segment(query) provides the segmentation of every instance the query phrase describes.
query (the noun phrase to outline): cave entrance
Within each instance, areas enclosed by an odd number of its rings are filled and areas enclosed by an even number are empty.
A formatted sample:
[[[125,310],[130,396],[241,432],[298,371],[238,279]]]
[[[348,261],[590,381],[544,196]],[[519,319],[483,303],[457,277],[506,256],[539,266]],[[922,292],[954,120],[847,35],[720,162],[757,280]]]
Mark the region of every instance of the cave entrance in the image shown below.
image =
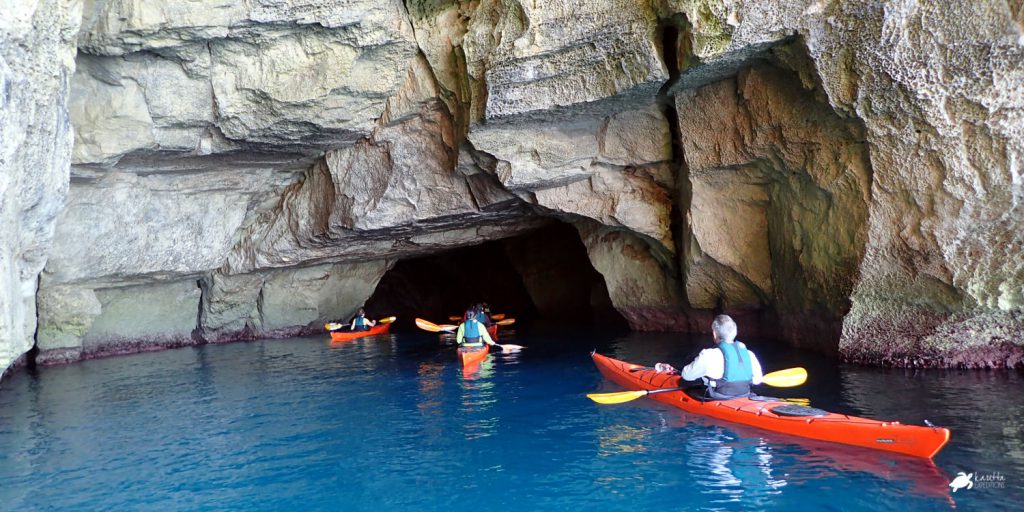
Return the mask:
[[[577,231],[569,224],[555,222],[546,226],[519,236],[451,250],[427,256],[400,260],[385,274],[367,303],[366,308],[371,315],[397,315],[396,329],[414,330],[414,318],[419,317],[436,322],[448,322],[448,317],[462,313],[469,304],[487,302],[493,313],[504,313],[516,319],[516,328],[627,330],[627,323],[613,307],[603,278],[593,267]]]

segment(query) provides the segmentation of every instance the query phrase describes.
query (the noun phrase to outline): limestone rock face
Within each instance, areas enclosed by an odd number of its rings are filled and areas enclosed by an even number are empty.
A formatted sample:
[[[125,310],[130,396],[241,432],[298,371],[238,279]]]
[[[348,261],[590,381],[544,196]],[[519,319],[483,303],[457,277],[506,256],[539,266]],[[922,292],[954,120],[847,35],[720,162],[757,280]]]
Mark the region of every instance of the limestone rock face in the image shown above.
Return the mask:
[[[771,67],[752,67],[739,74],[736,80],[725,80],[677,96],[677,107],[692,194],[688,218],[691,235],[689,258],[682,264],[687,270],[687,295],[692,307],[712,309],[723,303],[728,309],[772,308],[786,328],[793,327],[787,338],[800,340],[799,327],[810,323],[799,316],[813,316],[837,332],[843,315],[849,308],[848,300],[864,250],[871,172],[860,125],[837,116],[828,105],[803,88],[796,74]]]
[[[471,81],[486,86],[486,96],[476,95],[473,99],[484,99],[482,115],[473,117],[491,120],[514,116],[519,120],[536,112],[541,119],[549,119],[560,111],[572,116],[583,114],[607,115],[618,111],[616,103],[627,105],[653,97],[668,76],[655,43],[656,16],[646,3],[623,0],[608,2],[577,2],[561,1],[536,4],[511,0],[482,1],[468,26],[463,45]]]
[[[72,131],[67,112],[69,82],[74,69],[75,39],[81,16],[81,4],[63,0],[27,0],[20,2],[6,2],[0,17],[0,376],[17,359],[31,348],[36,327],[36,296],[38,276],[45,263],[53,235],[54,223],[61,210],[67,189],[72,139]]]
[[[41,293],[37,364],[67,363],[84,358],[151,350],[194,344],[192,333],[196,328],[196,315],[201,293],[196,280],[185,280],[137,286],[94,289],[76,286],[42,287]]]
[[[230,273],[245,273],[256,269],[288,266],[297,261],[356,260],[377,257],[406,256],[513,234],[538,225],[530,221],[522,201],[494,201],[478,179],[473,187],[458,165],[459,154],[453,121],[443,104],[435,100],[438,91],[423,67],[413,68],[370,139],[363,140],[353,146],[328,152],[303,178],[284,192],[280,204],[244,230],[241,240],[228,257],[226,269]],[[473,174],[481,173],[467,162],[462,168],[470,167]],[[486,192],[477,200],[473,190]]]
[[[719,29],[717,44],[702,47],[701,64],[684,73],[674,91],[681,91],[733,72],[737,63],[788,37],[798,34],[813,65],[813,73],[801,73],[803,82],[819,82],[831,106],[842,115],[861,119],[871,165],[870,198],[864,254],[853,290],[850,313],[844,318],[840,351],[850,360],[906,365],[953,364],[991,366],[1012,365],[1024,355],[1019,338],[1006,333],[1019,331],[1024,262],[1020,224],[1021,183],[1015,170],[1024,144],[1022,133],[1021,29],[1004,2],[936,2],[893,5],[879,3],[763,2],[737,4],[714,10],[715,2],[678,1],[670,6],[676,12],[703,12],[705,34]],[[972,361],[968,353],[977,350],[980,356]]]
[[[128,335],[139,335],[139,348],[195,342],[201,288],[196,284],[222,266],[244,230],[273,208],[289,185],[294,185],[327,148],[347,147],[371,135],[379,120],[400,107],[415,111],[423,94],[408,102],[399,91],[416,63],[413,32],[400,1],[372,2],[195,2],[86,1],[82,30],[78,33],[79,57],[68,109],[75,131],[71,192],[57,225],[57,242],[43,276],[42,301],[39,360],[56,362],[129,349]],[[158,325],[143,333],[125,325],[125,337],[114,331],[130,295],[161,305],[155,294],[172,292],[180,326]],[[289,308],[278,307],[282,317],[261,319],[262,333],[309,324],[303,317],[293,326],[283,324]],[[373,290],[346,296],[338,300],[361,301]],[[333,311],[325,301],[322,315],[341,315],[347,311]],[[187,296],[175,291],[174,285],[189,288]],[[95,295],[101,308],[84,298]],[[296,259],[284,267],[305,263]]]
[[[214,342],[229,340],[292,335],[311,332],[321,332],[324,322],[350,318],[373,291],[386,270],[390,269],[390,263],[383,260],[360,263],[327,265],[236,275],[213,274],[202,281],[203,291],[198,335],[205,341]]]
[[[368,135],[390,96],[400,87],[416,50],[413,34],[399,1],[369,2],[255,2],[248,4],[210,0],[196,2],[116,0],[98,0],[87,6],[80,42],[84,65],[76,76],[72,114],[76,129],[75,163],[111,165],[132,152],[152,157],[154,152],[172,152],[202,155],[234,150],[240,146],[275,151],[290,149],[313,153],[331,146],[348,144]]]
[[[719,309],[766,320],[787,340],[859,361],[904,365],[1014,366],[1024,362],[1024,234],[1021,211],[1024,190],[1018,164],[1024,157],[1024,49],[1018,1],[875,2],[670,0],[655,2],[472,0],[193,0],[38,0],[18,3],[0,21],[0,334],[0,366],[29,350],[38,304],[40,360],[55,362],[126,350],[301,332],[360,305],[393,261],[524,233],[556,218],[576,226],[614,306],[637,329],[706,329],[709,316]],[[164,311],[167,318],[139,325],[128,323]]]
[[[594,268],[604,276],[612,303],[634,330],[689,330],[693,328],[682,295],[676,286],[678,279],[668,270],[673,266],[657,260],[648,247],[635,237],[621,231],[585,223],[577,226]]]
[[[91,183],[80,182],[71,189],[65,209],[58,221],[54,245],[45,272],[47,284],[88,283],[116,283],[163,275],[197,276],[203,272],[219,267],[245,217],[251,200],[272,182],[273,176],[265,173],[231,183],[218,176],[205,173],[186,181],[174,176],[155,175],[143,176],[128,172],[107,172]],[[131,218],[138,222],[124,222]]]

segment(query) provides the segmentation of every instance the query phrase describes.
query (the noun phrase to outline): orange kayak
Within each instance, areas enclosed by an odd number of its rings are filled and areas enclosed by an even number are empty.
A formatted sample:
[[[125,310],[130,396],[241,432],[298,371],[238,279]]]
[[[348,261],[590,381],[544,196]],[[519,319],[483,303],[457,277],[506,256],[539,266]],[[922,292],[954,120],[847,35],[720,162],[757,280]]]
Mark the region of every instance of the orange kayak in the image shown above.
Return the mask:
[[[332,343],[348,341],[360,338],[388,333],[391,323],[379,324],[372,327],[366,331],[330,331]]]
[[[466,367],[478,364],[486,358],[489,352],[489,345],[484,344],[483,347],[460,347],[457,351],[463,366]]]
[[[950,434],[948,428],[916,426],[844,415],[806,408],[818,412],[811,416],[795,416],[788,413],[801,410],[793,409],[790,403],[772,400],[755,400],[748,398],[712,401],[700,401],[681,390],[648,395],[651,399],[697,414],[801,437],[874,449],[931,459],[948,441]],[[652,390],[680,387],[680,376],[662,373],[640,366],[593,353],[592,357],[600,372],[608,379],[630,390]]]

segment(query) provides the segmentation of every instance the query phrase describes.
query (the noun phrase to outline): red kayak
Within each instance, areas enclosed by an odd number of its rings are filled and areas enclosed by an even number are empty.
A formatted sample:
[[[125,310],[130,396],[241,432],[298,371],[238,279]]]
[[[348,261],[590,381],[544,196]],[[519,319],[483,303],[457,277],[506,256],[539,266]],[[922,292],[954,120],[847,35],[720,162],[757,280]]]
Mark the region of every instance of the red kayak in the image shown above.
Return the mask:
[[[486,344],[481,347],[460,347],[458,350],[458,354],[464,367],[468,367],[479,363],[485,359],[489,352],[489,345]]]
[[[886,451],[930,459],[948,442],[950,434],[948,429],[937,427],[915,426],[850,416],[797,406],[783,401],[740,398],[727,400],[705,401],[695,398],[682,391],[674,391],[648,395],[650,398],[692,413],[801,437]],[[679,387],[681,378],[677,375],[657,372],[651,369],[593,353],[592,357],[600,372],[608,379],[630,390],[653,390]]]
[[[365,331],[330,331],[332,343],[343,342],[365,337],[388,333],[391,323],[387,323],[385,324],[378,324]]]

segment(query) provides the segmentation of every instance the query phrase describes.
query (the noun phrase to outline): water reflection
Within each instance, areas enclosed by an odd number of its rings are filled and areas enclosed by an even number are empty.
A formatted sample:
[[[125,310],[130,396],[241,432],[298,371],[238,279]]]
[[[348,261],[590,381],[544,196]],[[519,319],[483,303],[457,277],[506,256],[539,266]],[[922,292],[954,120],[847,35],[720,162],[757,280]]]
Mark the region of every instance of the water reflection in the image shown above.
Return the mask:
[[[462,405],[460,415],[464,417],[463,428],[465,440],[473,440],[491,436],[495,434],[499,425],[498,413],[494,409],[497,399],[495,391],[494,372],[495,363],[493,357],[489,356],[484,360],[477,364],[462,369],[464,378],[460,381]]]
[[[647,451],[645,443],[650,431],[646,429],[625,425],[616,425],[599,428],[596,432],[599,446],[598,456],[605,457],[630,453],[643,453]]]

